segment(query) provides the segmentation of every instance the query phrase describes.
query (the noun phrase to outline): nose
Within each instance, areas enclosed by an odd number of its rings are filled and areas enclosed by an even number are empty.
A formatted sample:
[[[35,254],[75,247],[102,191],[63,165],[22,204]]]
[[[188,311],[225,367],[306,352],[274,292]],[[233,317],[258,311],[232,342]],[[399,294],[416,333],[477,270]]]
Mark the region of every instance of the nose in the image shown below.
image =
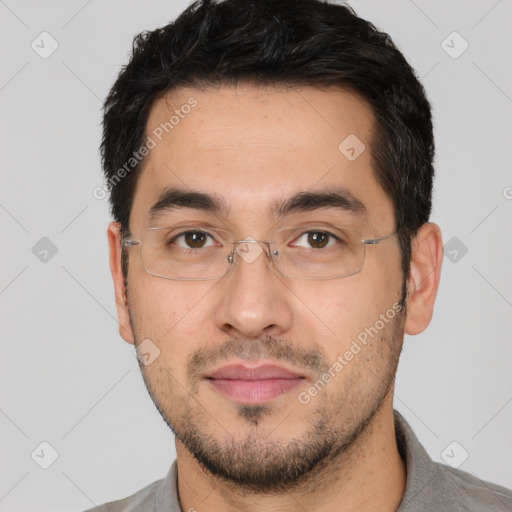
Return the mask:
[[[219,283],[220,297],[215,316],[217,327],[230,335],[254,338],[273,335],[277,336],[282,335],[291,328],[293,316],[290,298],[290,290],[282,283],[283,278],[279,276],[269,268],[269,259],[266,252],[259,243],[254,241],[250,243],[240,243],[234,255],[236,263],[229,273],[223,277],[223,283]]]

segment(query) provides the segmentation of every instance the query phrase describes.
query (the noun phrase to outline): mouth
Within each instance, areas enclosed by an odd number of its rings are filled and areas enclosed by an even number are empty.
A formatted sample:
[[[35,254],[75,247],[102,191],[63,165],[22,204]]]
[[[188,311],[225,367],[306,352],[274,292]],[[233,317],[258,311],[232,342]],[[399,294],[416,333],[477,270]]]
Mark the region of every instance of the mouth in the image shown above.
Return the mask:
[[[306,376],[280,366],[271,364],[266,364],[255,366],[251,366],[244,364],[234,364],[224,366],[212,372],[205,377],[213,389],[234,401],[245,404],[261,404],[266,403],[285,393],[289,392],[305,380]]]

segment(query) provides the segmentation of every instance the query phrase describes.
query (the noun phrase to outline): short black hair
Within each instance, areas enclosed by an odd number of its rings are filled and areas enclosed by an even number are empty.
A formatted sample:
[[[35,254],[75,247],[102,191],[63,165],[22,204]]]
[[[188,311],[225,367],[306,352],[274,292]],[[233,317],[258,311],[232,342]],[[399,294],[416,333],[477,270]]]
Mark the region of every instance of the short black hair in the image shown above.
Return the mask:
[[[405,278],[410,268],[411,241],[420,226],[428,221],[431,210],[434,146],[431,111],[424,89],[414,71],[388,35],[357,15],[349,6],[314,0],[196,0],[177,19],[162,28],[143,32],[134,38],[132,55],[128,64],[122,68],[104,104],[103,136],[101,146],[102,163],[110,194],[111,214],[121,225],[122,232],[129,232],[129,220],[135,188],[142,162],[132,157],[144,143],[148,114],[155,100],[164,94],[179,87],[203,88],[244,83],[266,86],[270,85],[328,87],[339,87],[356,93],[370,104],[376,120],[370,147],[374,172],[377,180],[393,202],[402,255],[402,267]],[[126,170],[128,161],[133,162],[133,169]],[[123,257],[123,272],[126,279],[126,262]]]

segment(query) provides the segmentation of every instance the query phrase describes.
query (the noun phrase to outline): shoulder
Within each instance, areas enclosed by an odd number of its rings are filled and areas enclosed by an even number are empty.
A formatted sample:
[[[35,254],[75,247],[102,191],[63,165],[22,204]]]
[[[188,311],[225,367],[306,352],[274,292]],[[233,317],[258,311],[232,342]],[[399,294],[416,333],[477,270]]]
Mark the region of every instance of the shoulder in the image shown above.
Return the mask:
[[[177,487],[177,460],[173,461],[165,478],[156,481],[150,484],[128,497],[120,500],[106,503],[100,507],[96,506],[84,512],[97,512],[99,509],[102,512],[152,512],[156,511],[167,512],[180,512]]]
[[[512,490],[487,481],[482,480],[473,474],[435,461],[428,454],[403,416],[395,410],[394,414],[397,445],[402,458],[405,462],[407,478],[405,491],[397,512],[421,512],[425,511],[448,512],[512,512]]]
[[[149,511],[153,512],[155,504],[156,494],[164,479],[162,479],[152,483],[130,496],[120,500],[102,504],[101,506],[92,508],[84,512],[97,512],[98,508],[103,512],[144,512]]]
[[[436,496],[440,503],[453,504],[451,509],[459,511],[478,512],[484,511],[489,512],[512,512],[512,490],[490,482],[482,480],[476,476],[467,472],[449,467],[439,463],[435,463],[438,483],[437,481],[436,489],[440,495]]]

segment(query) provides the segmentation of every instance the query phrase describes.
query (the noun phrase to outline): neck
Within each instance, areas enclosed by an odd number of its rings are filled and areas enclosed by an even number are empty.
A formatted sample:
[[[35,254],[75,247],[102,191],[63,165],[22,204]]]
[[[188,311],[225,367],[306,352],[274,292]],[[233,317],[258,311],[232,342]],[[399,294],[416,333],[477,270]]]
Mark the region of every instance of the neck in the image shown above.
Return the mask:
[[[240,510],[251,512],[265,511],[270,512],[284,512],[300,510],[314,510],[318,512],[353,512],[363,510],[367,512],[395,512],[403,496],[406,480],[405,467],[397,448],[393,418],[392,400],[393,386],[381,407],[348,450],[342,453],[328,465],[314,474],[310,479],[284,493],[250,493],[227,482],[216,479],[200,466],[196,460],[180,441],[176,441],[176,446],[178,465],[178,491],[181,509],[185,511],[233,512]]]

